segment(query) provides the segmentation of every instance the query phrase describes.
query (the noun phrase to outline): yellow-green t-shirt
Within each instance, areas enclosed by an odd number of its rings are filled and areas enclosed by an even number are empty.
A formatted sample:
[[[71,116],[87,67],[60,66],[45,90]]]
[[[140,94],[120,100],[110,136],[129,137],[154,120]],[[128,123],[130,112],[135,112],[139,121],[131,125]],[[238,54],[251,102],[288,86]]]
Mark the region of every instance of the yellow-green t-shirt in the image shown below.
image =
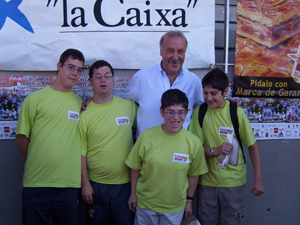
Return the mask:
[[[81,106],[81,98],[72,92],[62,92],[56,91],[48,86],[27,96],[22,105],[17,125],[17,134],[22,134],[31,139],[30,140],[23,179],[23,187],[72,187],[77,188],[81,187],[81,163],[79,143],[79,134],[78,129],[79,117],[79,113]]]
[[[88,175],[90,180],[100,183],[113,184],[123,184],[129,182],[130,180],[129,168],[125,165],[125,161],[133,145],[132,136],[132,127],[135,123],[136,119],[137,106],[133,101],[127,100],[114,96],[111,102],[104,104],[96,104],[92,102],[88,105],[87,110],[81,114],[79,130],[80,130],[81,142],[81,154],[87,158]]]
[[[203,131],[200,127],[198,117],[200,106],[197,106],[194,110],[191,123],[189,129],[194,134],[199,137],[204,146],[209,148],[221,146],[226,140],[226,129],[233,129],[234,131],[230,116],[229,103],[226,99],[225,107],[222,109],[217,109],[208,107],[203,122]],[[221,187],[233,187],[240,186],[246,183],[246,166],[244,162],[242,150],[239,148],[238,166],[227,165],[226,170],[218,168],[218,161],[220,156],[208,158],[206,159],[209,171],[208,173],[202,176],[199,181],[200,184],[208,186]],[[255,139],[252,130],[251,126],[245,113],[241,107],[237,107],[237,111],[239,126],[239,132],[241,140],[247,148],[255,143]]]
[[[126,163],[130,168],[140,171],[140,176],[137,183],[136,191],[138,207],[149,209],[155,212],[177,212],[185,209],[188,184],[188,176],[197,176],[208,172],[205,160],[204,151],[202,145],[197,137],[184,128],[178,133],[173,135],[165,133],[160,125],[144,130],[141,134],[138,139],[128,157]]]

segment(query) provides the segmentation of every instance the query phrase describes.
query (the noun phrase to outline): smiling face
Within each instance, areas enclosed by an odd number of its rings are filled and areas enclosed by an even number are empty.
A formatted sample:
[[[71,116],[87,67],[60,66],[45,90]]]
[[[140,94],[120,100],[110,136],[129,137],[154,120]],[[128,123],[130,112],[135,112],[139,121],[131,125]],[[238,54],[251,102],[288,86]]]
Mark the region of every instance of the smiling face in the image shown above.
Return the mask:
[[[187,110],[184,108],[182,104],[178,104],[180,105],[173,105],[168,107],[163,110],[164,109],[160,108],[160,113],[164,118],[164,124],[162,124],[162,128],[166,133],[171,134],[175,134],[181,131],[183,123],[184,123]],[[168,112],[176,112],[176,114],[174,116],[168,115],[167,116]],[[178,116],[178,112],[185,112],[185,115],[183,116]]]
[[[81,74],[83,67],[83,62],[78,60],[79,59],[72,59],[70,56],[63,64],[59,62],[57,65],[58,75],[57,73],[57,78],[55,81],[55,85],[59,88],[56,90],[66,92],[70,91],[73,86],[77,83],[81,75]]]
[[[203,94],[204,100],[208,105],[210,108],[214,108],[221,109],[225,107],[226,102],[224,98],[228,92],[229,91],[228,86],[225,90],[223,94],[222,95],[222,91],[212,87],[211,85],[206,85],[208,86],[203,87]]]
[[[184,62],[186,49],[186,41],[184,37],[179,37],[177,36],[173,37],[165,36],[163,40],[163,44],[161,50],[160,49],[160,54],[162,57],[162,69],[166,72],[167,76],[177,76],[179,73],[181,69]]]
[[[91,85],[93,88],[95,98],[96,96],[101,98],[106,97],[112,97],[113,95],[113,76],[112,76],[105,78],[105,75],[111,75],[112,73],[109,67],[107,66],[102,66],[104,67],[94,68],[92,77],[90,80]],[[100,79],[98,78],[101,77]],[[102,74],[102,78],[101,76]]]

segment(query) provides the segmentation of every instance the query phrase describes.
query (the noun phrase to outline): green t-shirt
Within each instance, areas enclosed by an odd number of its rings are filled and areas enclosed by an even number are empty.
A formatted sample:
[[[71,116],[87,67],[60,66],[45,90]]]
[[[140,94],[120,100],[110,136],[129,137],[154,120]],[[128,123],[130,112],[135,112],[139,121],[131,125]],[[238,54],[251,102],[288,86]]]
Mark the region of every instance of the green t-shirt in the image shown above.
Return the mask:
[[[226,130],[233,130],[233,125],[231,121],[229,107],[229,103],[226,99],[226,106],[222,109],[217,109],[208,107],[203,122],[204,131],[200,127],[198,119],[199,109],[200,105],[196,107],[193,113],[192,119],[189,130],[199,138],[205,147],[217,147],[222,145],[222,143],[226,142]],[[206,159],[209,171],[208,173],[202,176],[199,181],[200,184],[208,186],[221,187],[233,187],[240,186],[246,183],[246,166],[244,162],[242,151],[240,147],[239,153],[238,164],[237,166],[227,165],[225,170],[218,167],[219,156]],[[255,143],[255,139],[252,130],[251,126],[245,113],[241,107],[237,107],[237,111],[239,126],[239,131],[241,140],[247,148]]]
[[[188,176],[197,176],[208,172],[202,145],[197,137],[184,128],[178,133],[173,135],[165,133],[160,125],[147,129],[142,132],[129,155],[125,163],[132,169],[140,171],[140,176],[137,183],[136,191],[138,207],[149,209],[155,212],[177,212],[185,209],[188,184]]]
[[[49,86],[28,95],[22,105],[19,118],[17,125],[17,134],[22,134],[31,139],[28,149],[27,159],[23,179],[23,183],[24,187],[72,187],[77,188],[81,187],[81,163],[79,143],[79,134],[78,130],[79,118],[79,113],[81,106],[81,98],[72,92],[60,92],[54,90]]]
[[[133,145],[132,136],[132,127],[135,123],[136,119],[137,106],[133,101],[127,100],[115,96],[111,102],[104,104],[96,104],[92,102],[88,105],[87,110],[81,114],[79,130],[81,138],[81,154],[87,157],[88,176],[90,180],[100,183],[113,184],[123,184],[130,181],[130,177],[129,168],[125,165],[125,161]]]

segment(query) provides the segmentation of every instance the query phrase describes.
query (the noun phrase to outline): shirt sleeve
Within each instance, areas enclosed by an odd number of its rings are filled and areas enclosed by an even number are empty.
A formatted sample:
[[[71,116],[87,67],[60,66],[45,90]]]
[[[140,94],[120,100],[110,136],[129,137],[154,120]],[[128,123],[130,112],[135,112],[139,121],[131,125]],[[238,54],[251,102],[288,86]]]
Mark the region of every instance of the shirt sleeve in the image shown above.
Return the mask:
[[[134,101],[134,102],[138,102],[137,92],[136,87],[137,78],[137,74],[135,74],[129,82],[126,87],[123,93],[120,94],[120,98],[121,97],[124,99],[128,99]]]
[[[34,120],[36,117],[36,105],[30,98],[30,96],[28,96],[24,101],[21,107],[20,113],[17,124],[16,130],[16,134],[20,134],[24,135],[28,138],[30,138],[31,134],[31,130],[34,122]]]
[[[142,135],[140,135],[138,139],[132,149],[125,162],[126,165],[131,168],[138,171],[142,169],[142,158],[141,154],[140,154],[143,149],[142,144]]]
[[[202,84],[200,78],[199,81],[197,85],[196,92],[194,96],[196,97],[194,105],[194,108],[203,103],[204,102],[203,95]]]
[[[188,172],[188,176],[195,176],[202,175],[208,172],[208,169],[205,157],[204,150],[202,145],[199,140],[196,146],[195,154],[193,156],[192,163],[191,161],[190,167]]]
[[[87,138],[86,129],[83,123],[82,119],[80,119],[79,126],[80,143],[80,147],[81,155],[86,156],[87,154]]]
[[[198,117],[199,111],[200,106],[197,106],[194,110],[192,116],[192,118],[191,123],[188,130],[191,132],[200,139],[201,143],[204,144],[204,137],[202,128],[200,126]]]
[[[237,107],[238,113],[239,131],[240,136],[241,140],[247,148],[255,143],[256,141],[253,133],[252,128],[246,115],[244,111],[241,107]]]

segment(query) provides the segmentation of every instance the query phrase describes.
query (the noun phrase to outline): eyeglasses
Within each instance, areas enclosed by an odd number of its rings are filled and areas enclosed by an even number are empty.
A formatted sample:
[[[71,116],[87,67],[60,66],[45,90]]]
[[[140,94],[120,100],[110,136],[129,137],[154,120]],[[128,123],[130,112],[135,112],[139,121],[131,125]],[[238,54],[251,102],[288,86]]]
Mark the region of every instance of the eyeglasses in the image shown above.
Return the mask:
[[[83,69],[81,68],[77,68],[77,70],[75,66],[71,65],[67,65],[63,64],[62,66],[65,66],[68,70],[70,72],[74,72],[76,69],[78,76],[79,75],[83,72]]]
[[[179,117],[183,117],[186,116],[187,112],[185,111],[177,111],[179,112],[171,111],[164,111],[164,114],[167,116],[172,117],[176,115],[176,113]]]
[[[113,78],[112,77],[114,76],[110,73],[107,73],[103,75],[101,74],[96,74],[91,77],[96,80],[101,80],[103,76],[106,80]]]

